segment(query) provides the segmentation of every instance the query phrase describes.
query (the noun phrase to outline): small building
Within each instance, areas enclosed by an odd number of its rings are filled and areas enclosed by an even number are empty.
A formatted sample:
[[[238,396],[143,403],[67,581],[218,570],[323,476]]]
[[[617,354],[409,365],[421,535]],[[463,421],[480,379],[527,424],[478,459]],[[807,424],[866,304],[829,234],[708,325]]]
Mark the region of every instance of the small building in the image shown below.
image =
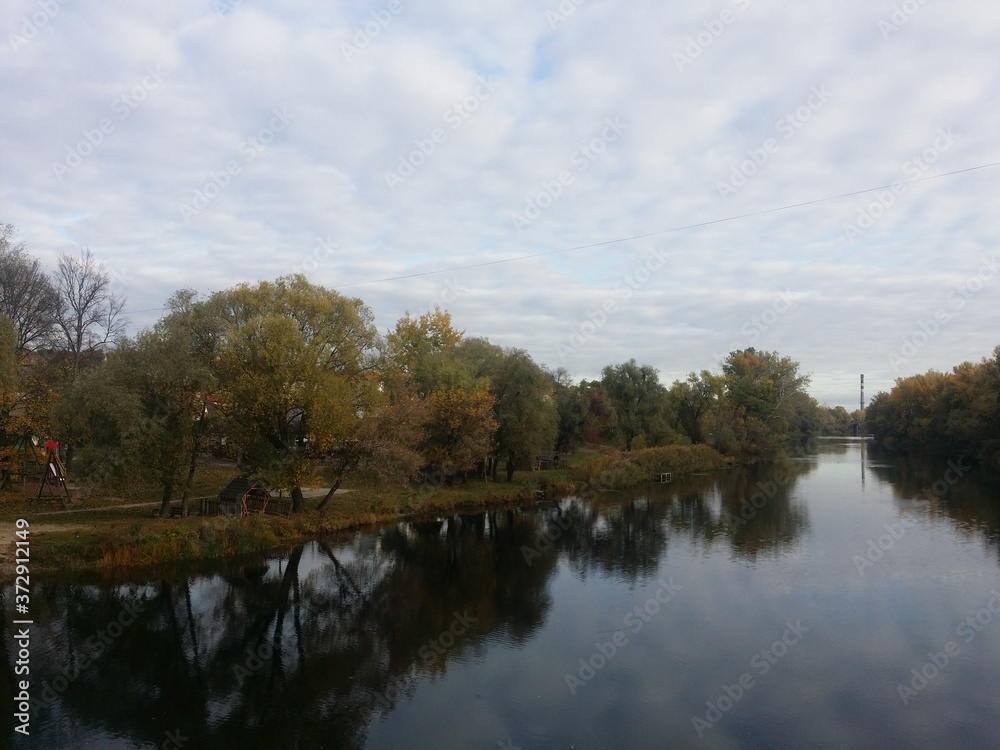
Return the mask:
[[[247,516],[253,513],[264,514],[271,499],[270,492],[259,483],[247,478],[235,478],[219,493],[217,514],[230,516],[237,515]]]
[[[543,470],[558,469],[560,465],[560,456],[558,452],[552,451],[543,451],[536,457],[535,466],[535,470]]]

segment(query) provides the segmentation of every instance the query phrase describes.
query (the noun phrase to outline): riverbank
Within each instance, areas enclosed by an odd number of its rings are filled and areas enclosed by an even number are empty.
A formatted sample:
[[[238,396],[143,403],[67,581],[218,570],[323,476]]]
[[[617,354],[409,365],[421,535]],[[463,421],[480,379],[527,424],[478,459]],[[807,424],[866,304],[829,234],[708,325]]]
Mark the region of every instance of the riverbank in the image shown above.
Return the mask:
[[[628,453],[588,451],[579,452],[565,469],[516,473],[513,482],[456,481],[454,486],[418,485],[407,488],[390,488],[359,485],[338,493],[324,511],[309,510],[286,517],[278,516],[161,518],[155,515],[158,503],[135,503],[133,498],[90,498],[68,512],[59,512],[59,504],[7,496],[0,505],[0,577],[9,581],[13,576],[14,521],[21,517],[30,523],[30,569],[35,575],[61,571],[102,571],[231,558],[281,551],[297,544],[351,529],[362,529],[399,521],[469,512],[520,507],[576,492],[586,492],[594,488],[619,489],[652,481],[652,474],[667,471],[675,477],[725,468],[728,462],[706,446],[672,446]],[[222,485],[232,470],[218,467],[202,474],[201,486]]]

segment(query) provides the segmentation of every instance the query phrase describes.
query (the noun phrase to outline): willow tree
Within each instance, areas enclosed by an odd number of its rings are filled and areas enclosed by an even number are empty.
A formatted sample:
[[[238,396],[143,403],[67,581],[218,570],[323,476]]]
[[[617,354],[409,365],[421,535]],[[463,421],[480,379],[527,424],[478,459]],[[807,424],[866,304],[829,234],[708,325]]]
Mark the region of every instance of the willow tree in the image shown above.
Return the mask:
[[[379,384],[372,368],[376,334],[371,310],[360,301],[308,282],[301,274],[252,285],[245,284],[215,294],[208,302],[217,309],[221,322],[216,361],[225,428],[230,439],[242,450],[252,472],[273,484],[290,487],[295,512],[305,508],[301,487],[306,480],[315,480],[320,463],[358,439],[358,431],[377,398]],[[340,477],[334,477],[335,485],[354,464],[347,462],[339,464]]]
[[[622,442],[626,451],[631,451],[637,438],[643,436],[647,441],[658,438],[666,429],[664,411],[666,391],[659,381],[658,370],[648,365],[638,365],[634,358],[625,363],[605,367],[602,372],[601,384],[606,392],[614,411]]]

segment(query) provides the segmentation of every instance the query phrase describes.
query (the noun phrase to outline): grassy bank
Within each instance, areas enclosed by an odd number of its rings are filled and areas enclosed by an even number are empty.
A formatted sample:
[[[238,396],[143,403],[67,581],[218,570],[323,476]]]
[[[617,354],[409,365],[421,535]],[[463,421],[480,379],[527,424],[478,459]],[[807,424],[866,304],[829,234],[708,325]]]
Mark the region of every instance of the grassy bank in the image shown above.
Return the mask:
[[[59,501],[39,501],[15,494],[0,498],[0,545],[7,554],[2,558],[2,578],[10,579],[14,520],[25,517],[31,525],[31,568],[34,573],[75,570],[116,570],[225,559],[278,551],[347,529],[364,528],[400,520],[533,504],[541,494],[553,498],[589,486],[621,488],[649,482],[653,474],[668,470],[675,477],[725,468],[726,463],[719,454],[703,446],[674,446],[630,452],[578,451],[563,469],[541,472],[518,472],[513,483],[470,480],[468,484],[390,488],[359,484],[337,495],[323,512],[312,510],[286,517],[277,516],[161,518],[155,515],[158,503],[143,491],[121,492],[115,498],[94,495],[74,501],[71,513],[62,513]],[[207,466],[200,470],[196,494],[216,493],[235,475],[232,467]]]
[[[626,452],[615,452],[597,456],[581,465],[578,471],[579,477],[588,483],[601,487],[619,489],[631,487],[650,482],[654,476],[666,472],[677,478],[697,473],[711,472],[727,468],[732,462],[713,449],[705,445],[655,447]]]
[[[142,498],[92,498],[74,505],[73,512],[63,513],[58,502],[35,501],[9,494],[0,500],[0,525],[4,530],[1,544],[8,553],[3,557],[2,578],[10,578],[14,521],[22,517],[30,522],[31,569],[34,574],[65,570],[104,570],[151,567],[170,563],[215,560],[277,551],[348,529],[369,527],[403,519],[442,515],[534,503],[541,487],[538,473],[523,472],[513,483],[471,482],[467,485],[388,490],[362,486],[337,494],[324,511],[309,510],[286,517],[278,516],[161,518],[154,515],[156,504],[133,505]],[[568,489],[569,483],[556,477],[546,477],[550,491],[557,487]]]

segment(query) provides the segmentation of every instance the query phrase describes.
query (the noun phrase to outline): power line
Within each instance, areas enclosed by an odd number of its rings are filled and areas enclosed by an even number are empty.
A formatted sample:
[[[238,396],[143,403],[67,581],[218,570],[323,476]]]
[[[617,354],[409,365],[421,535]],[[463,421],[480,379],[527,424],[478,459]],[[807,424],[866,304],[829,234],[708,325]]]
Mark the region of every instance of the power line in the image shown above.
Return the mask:
[[[671,228],[663,230],[537,253],[496,260],[374,279],[330,286],[331,289],[340,289],[406,279],[480,268],[599,247],[716,225],[846,198],[892,188],[898,185],[907,185],[1000,166],[999,161],[934,175],[931,175],[893,183],[781,206]],[[160,311],[168,308],[161,307],[143,310],[125,311],[125,314]]]
[[[332,290],[392,281],[473,269],[588,249],[710,226],[802,207],[893,188],[898,185],[903,185],[941,178],[993,167],[1000,166],[1000,162],[994,162],[940,174],[921,177],[913,179],[792,204],[675,227],[669,229],[560,249],[496,260],[381,278],[331,286]]]

